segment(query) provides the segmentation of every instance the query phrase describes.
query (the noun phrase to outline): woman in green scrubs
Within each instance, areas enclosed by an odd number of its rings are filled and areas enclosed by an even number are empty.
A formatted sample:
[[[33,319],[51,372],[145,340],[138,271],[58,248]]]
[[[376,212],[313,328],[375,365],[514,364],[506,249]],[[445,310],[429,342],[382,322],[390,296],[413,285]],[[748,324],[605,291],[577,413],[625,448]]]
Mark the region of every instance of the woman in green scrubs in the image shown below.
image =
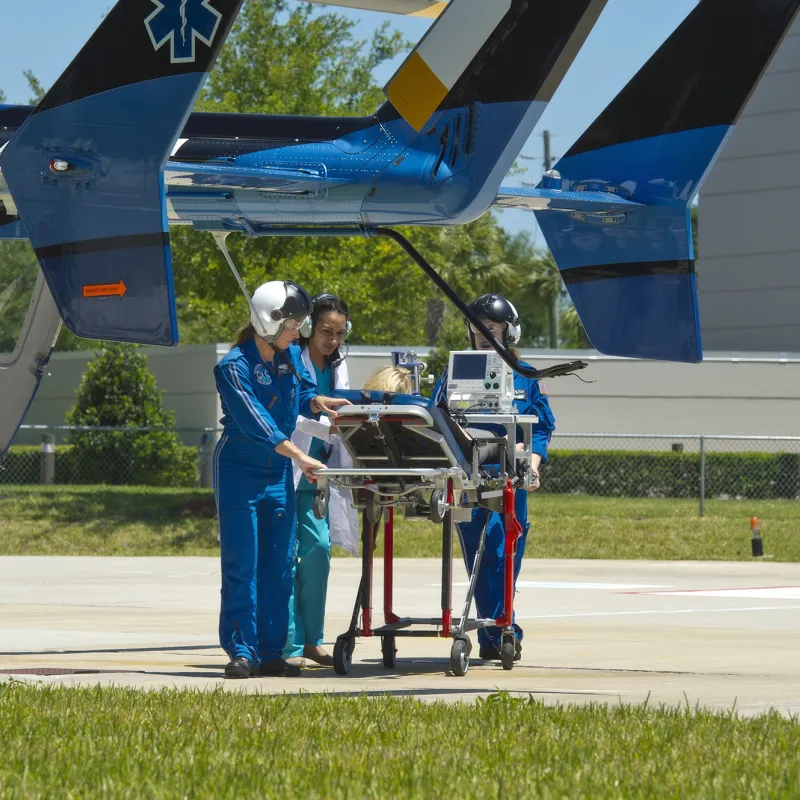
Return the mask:
[[[300,470],[295,470],[295,479],[298,522],[297,549],[290,606],[289,635],[283,653],[284,659],[307,659],[325,666],[333,666],[333,660],[323,647],[324,619],[332,543],[341,546],[354,555],[358,555],[358,528],[356,511],[352,509],[348,493],[331,485],[326,519],[318,520],[313,512],[313,502],[316,486],[308,481]],[[312,298],[312,312],[301,332],[302,357],[308,372],[321,394],[328,397],[335,389],[350,389],[346,362],[340,351],[352,328],[347,304],[335,295],[323,294]],[[331,433],[326,417],[322,422],[300,417],[292,441],[299,449],[330,467],[351,467],[352,463],[340,439]]]

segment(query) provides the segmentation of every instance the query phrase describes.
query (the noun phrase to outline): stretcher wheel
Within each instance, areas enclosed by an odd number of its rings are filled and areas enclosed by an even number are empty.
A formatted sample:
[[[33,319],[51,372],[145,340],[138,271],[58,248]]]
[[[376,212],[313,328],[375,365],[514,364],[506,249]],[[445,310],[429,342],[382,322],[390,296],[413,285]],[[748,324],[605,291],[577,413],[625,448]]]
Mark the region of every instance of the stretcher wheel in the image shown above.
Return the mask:
[[[376,494],[368,491],[365,503],[365,508],[367,519],[370,524],[375,525],[380,521],[381,515],[381,509],[379,500]]]
[[[512,670],[516,651],[513,634],[507,635],[504,633],[501,646],[501,659],[503,670]]]
[[[387,635],[382,637],[381,644],[383,660],[383,665],[388,668],[393,668],[395,665],[395,658],[397,651],[396,647],[395,636]]]
[[[442,489],[437,489],[432,492],[430,504],[430,517],[432,522],[437,523],[443,523],[447,509],[447,503],[445,494]]]
[[[471,648],[469,640],[465,638],[459,638],[454,640],[452,645],[450,658],[452,671],[457,676],[463,676],[467,673],[469,666],[469,656]]]
[[[349,636],[339,636],[336,641],[333,655],[335,672],[339,675],[348,675],[352,664],[352,653],[354,645],[352,647]]]
[[[319,490],[314,494],[313,505],[313,512],[315,517],[320,520],[324,519],[327,515],[329,500],[329,490],[324,491]]]

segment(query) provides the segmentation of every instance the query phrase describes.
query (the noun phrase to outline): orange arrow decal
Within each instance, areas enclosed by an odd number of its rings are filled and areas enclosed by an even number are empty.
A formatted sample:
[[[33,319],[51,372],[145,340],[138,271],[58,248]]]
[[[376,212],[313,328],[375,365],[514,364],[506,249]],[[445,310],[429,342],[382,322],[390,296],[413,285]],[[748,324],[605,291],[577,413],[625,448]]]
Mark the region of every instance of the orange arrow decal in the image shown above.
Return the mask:
[[[83,285],[83,297],[99,297],[118,296],[122,298],[128,289],[122,280],[119,283],[109,284]]]

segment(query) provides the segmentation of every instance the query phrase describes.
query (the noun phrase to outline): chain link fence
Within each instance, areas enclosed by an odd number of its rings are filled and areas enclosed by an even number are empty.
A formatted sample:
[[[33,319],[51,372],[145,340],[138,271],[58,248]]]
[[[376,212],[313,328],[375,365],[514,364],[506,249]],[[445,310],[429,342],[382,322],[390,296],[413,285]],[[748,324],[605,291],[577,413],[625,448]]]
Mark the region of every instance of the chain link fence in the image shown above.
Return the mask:
[[[713,435],[627,434],[555,434],[549,449],[549,463],[542,467],[542,492],[621,497],[698,499],[700,515],[704,515],[706,499],[778,499],[795,500],[800,498],[800,437]]]
[[[150,485],[211,488],[212,484],[212,468],[213,452],[220,430],[213,428],[182,428],[24,425],[19,429],[26,432],[28,440],[33,435],[40,439],[40,445],[12,446],[0,466],[0,484],[33,485],[78,485],[95,484],[118,485]]]
[[[616,497],[697,499],[702,516],[706,499],[800,499],[800,437],[647,434],[555,433],[549,449],[549,462],[542,467],[542,492]],[[220,430],[213,428],[117,428],[25,425],[23,430],[41,435],[41,445],[12,447],[0,471],[0,484],[100,484],[184,486],[211,487],[213,452]],[[171,449],[165,450],[160,435],[171,437]],[[82,450],[68,443],[81,434]],[[174,447],[175,435],[179,434],[183,444]],[[169,461],[164,468],[165,451]]]

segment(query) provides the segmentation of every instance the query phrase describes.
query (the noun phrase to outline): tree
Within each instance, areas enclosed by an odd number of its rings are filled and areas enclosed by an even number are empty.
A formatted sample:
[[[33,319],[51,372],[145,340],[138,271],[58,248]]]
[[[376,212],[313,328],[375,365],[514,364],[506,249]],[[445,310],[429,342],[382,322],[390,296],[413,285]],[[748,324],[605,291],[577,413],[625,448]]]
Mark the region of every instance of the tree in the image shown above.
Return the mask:
[[[46,91],[41,83],[31,70],[24,70],[23,75],[27,81],[32,95],[28,102],[31,105],[37,105],[45,95]]]
[[[372,77],[374,69],[397,55],[409,44],[385,22],[375,33],[364,52],[367,43],[353,38],[355,23],[338,13],[319,13],[312,4],[291,5],[285,0],[262,0],[258,3],[245,4],[198,103],[198,110],[297,115],[347,115],[372,113],[382,100],[382,93]]]
[[[0,352],[9,353],[13,351],[20,332],[35,284],[38,271],[38,263],[28,242],[12,241],[0,241]]]
[[[559,324],[560,304],[564,291],[564,285],[557,264],[549,251],[541,252],[536,249],[527,232],[521,232],[509,238],[507,245],[508,257],[514,271],[514,277],[511,282],[510,293],[522,319],[523,335],[522,345],[528,346],[549,344],[553,349],[559,346]]]
[[[406,231],[441,276],[467,303],[472,296],[490,291],[502,292],[512,274],[512,270],[505,257],[503,232],[490,212],[465,226],[451,227],[417,228]],[[461,325],[461,317],[444,296],[433,284],[427,284],[426,291],[428,297],[426,305],[425,340],[429,346],[442,345],[449,316],[456,314]]]
[[[83,483],[158,485],[163,486],[189,486],[197,484],[196,452],[183,447],[177,434],[168,430],[122,432],[89,430],[72,432],[73,481]],[[148,369],[146,357],[137,346],[123,343],[108,343],[101,346],[82,377],[76,404],[67,415],[67,425],[102,427],[171,428],[175,425],[174,413],[165,409],[153,375]]]
[[[561,314],[561,326],[562,342],[565,348],[572,349],[593,349],[590,341],[574,305],[570,304]]]

